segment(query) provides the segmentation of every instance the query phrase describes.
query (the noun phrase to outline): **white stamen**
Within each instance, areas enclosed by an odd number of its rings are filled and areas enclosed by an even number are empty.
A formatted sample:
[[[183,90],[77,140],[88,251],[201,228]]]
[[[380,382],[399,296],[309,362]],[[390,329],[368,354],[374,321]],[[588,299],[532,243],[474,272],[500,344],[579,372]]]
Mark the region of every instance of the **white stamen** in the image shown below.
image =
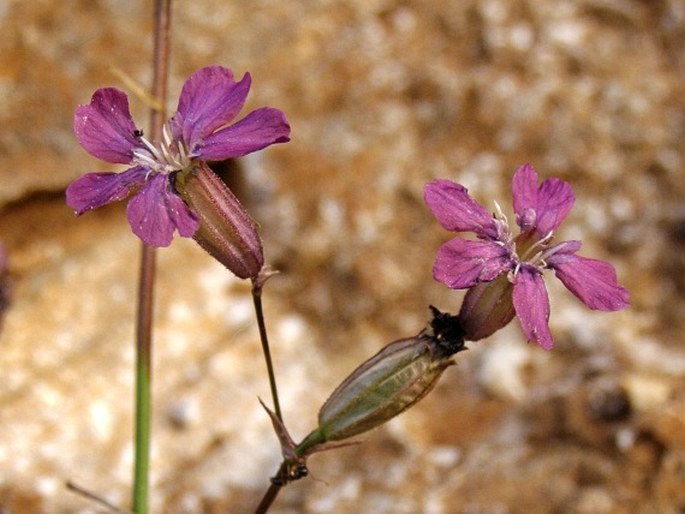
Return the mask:
[[[539,240],[534,243],[526,252],[522,257],[521,255],[521,260],[526,261],[533,263],[537,260],[540,261],[540,257],[544,252],[547,248],[547,245],[553,237],[553,232],[551,231]],[[530,257],[531,253],[534,256]],[[533,252],[537,252],[534,255]]]
[[[191,159],[189,158],[187,149],[182,141],[174,141],[172,133],[168,124],[164,124],[162,130],[162,141],[156,145],[152,143],[143,137],[139,138],[145,147],[132,150],[136,161],[150,170],[145,178],[149,178],[150,172],[164,173],[167,174],[187,168],[190,164]]]
[[[541,250],[531,257],[532,258],[527,259],[528,262],[535,264],[539,263],[542,267],[546,267],[547,265],[545,261],[542,257],[544,253],[544,250]]]
[[[137,161],[147,167],[155,167],[157,164],[157,160],[142,150],[138,149],[134,149],[133,153]]]
[[[515,279],[515,277],[518,272],[520,268],[520,262],[514,269],[509,271],[507,274],[507,278],[508,282],[513,284]]]
[[[168,124],[164,124],[162,129],[163,135],[163,139],[165,143],[165,145],[168,149],[170,147],[173,141],[170,129]]]
[[[509,225],[508,220],[501,207],[497,201],[493,201],[493,202],[495,206],[495,217],[502,221],[508,225]]]
[[[189,161],[188,154],[184,144],[183,144],[179,142],[178,144],[178,148],[179,160],[181,163],[185,163]]]
[[[147,148],[150,151],[157,161],[161,161],[162,157],[158,149],[150,142],[145,138],[141,136],[140,139]]]

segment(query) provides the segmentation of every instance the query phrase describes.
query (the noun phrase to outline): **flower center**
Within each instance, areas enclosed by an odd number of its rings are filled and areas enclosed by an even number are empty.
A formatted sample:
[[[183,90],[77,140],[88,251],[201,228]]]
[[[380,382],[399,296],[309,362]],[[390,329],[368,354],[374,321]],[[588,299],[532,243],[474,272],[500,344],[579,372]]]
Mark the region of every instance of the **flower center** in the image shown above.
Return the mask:
[[[553,232],[550,232],[538,240],[534,241],[528,246],[524,244],[519,248],[523,251],[519,257],[522,262],[527,262],[531,264],[545,266],[544,258],[546,255],[546,251],[549,247],[549,243],[553,237]]]
[[[173,172],[184,170],[190,166],[192,160],[188,154],[188,151],[183,141],[174,141],[168,124],[164,124],[162,141],[156,144],[149,141],[141,135],[139,139],[143,144],[145,148],[139,147],[133,150],[134,158],[137,164],[149,169],[150,173],[158,173],[169,174]]]
[[[513,282],[513,278],[523,265],[537,268],[541,272],[548,267],[546,260],[560,250],[564,243],[550,247],[550,243],[555,235],[552,230],[541,238],[536,231],[527,229],[525,225],[521,227],[519,234],[514,237],[507,219],[499,204],[495,201],[495,210],[493,216],[497,234],[496,238],[497,242],[508,249],[509,257],[514,265],[513,269],[509,273],[509,280]],[[534,219],[534,211],[531,219]]]

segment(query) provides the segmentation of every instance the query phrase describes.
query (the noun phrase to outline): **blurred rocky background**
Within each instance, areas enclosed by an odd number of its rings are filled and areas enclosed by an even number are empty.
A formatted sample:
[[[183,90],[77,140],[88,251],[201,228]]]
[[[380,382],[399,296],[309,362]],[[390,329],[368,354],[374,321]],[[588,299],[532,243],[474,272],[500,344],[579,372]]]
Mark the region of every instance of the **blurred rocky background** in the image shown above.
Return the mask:
[[[431,265],[438,246],[450,237],[432,217],[422,201],[423,184],[438,177],[460,181],[483,203],[510,206],[509,178],[520,163],[531,161],[542,177],[558,176],[573,183],[578,202],[558,236],[584,240],[582,255],[611,260],[632,296],[632,309],[618,313],[590,312],[558,284],[551,285],[553,352],[526,344],[516,322],[487,340],[469,346],[427,400],[366,438],[363,444],[310,458],[311,477],[288,486],[277,499],[273,513],[685,513],[685,104],[685,0],[312,0],[270,1],[193,0],[174,4],[170,111],[185,77],[199,67],[217,63],[254,76],[247,109],[269,104],[285,111],[292,125],[292,141],[241,160],[226,177],[261,224],[268,261],[282,272],[267,284],[264,301],[286,420],[296,439],[315,426],[317,410],[335,386],[357,364],[394,339],[416,334],[429,319],[428,304],[457,312],[462,296],[431,280]],[[71,130],[73,110],[97,88],[112,85],[129,91],[134,117],[146,127],[147,107],[112,70],[116,68],[146,87],[150,81],[152,3],[128,0],[1,0],[0,13],[0,238],[7,248],[13,294],[0,333],[0,511],[4,513],[96,513],[104,510],[64,489],[68,479],[127,507],[131,473],[133,323],[140,243],[128,229],[122,202],[76,218],[64,202],[64,186],[84,172],[112,168],[89,157],[78,145]],[[247,284],[236,280],[191,242],[179,239],[158,254],[158,288],[156,301],[152,513],[251,513],[280,461],[278,443],[256,397],[270,398]]]

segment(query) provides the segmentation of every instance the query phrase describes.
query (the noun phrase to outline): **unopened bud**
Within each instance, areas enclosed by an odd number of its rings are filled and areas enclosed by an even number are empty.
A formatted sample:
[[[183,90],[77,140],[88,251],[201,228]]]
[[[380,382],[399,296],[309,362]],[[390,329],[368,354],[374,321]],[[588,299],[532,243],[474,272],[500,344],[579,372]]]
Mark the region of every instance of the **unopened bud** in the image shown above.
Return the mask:
[[[415,337],[403,339],[391,343],[361,365],[339,385],[320,410],[318,418],[319,426],[296,447],[297,455],[310,454],[330,441],[339,441],[359,434],[379,426],[409,408],[430,392],[445,369],[454,363],[453,355],[465,349],[462,330],[457,317],[442,313],[431,306],[434,317],[427,327]]]
[[[257,229],[257,225],[222,180],[204,163],[200,163],[195,169],[188,173],[178,177],[175,185],[178,192],[189,206],[201,219],[200,227],[193,237],[198,244],[239,278],[256,278],[264,263],[262,244]]]
[[[489,336],[509,323],[513,318],[515,314],[512,298],[513,286],[505,274],[490,282],[479,283],[469,289],[465,296],[458,316],[464,332],[464,338],[468,341],[476,341]]]

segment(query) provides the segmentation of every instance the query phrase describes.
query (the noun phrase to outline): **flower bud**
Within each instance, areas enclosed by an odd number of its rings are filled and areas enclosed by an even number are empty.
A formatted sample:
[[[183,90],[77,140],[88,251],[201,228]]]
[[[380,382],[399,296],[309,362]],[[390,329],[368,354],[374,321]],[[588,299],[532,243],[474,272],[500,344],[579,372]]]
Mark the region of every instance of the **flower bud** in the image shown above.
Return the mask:
[[[427,327],[415,337],[403,339],[391,343],[361,365],[339,385],[320,410],[318,418],[319,426],[297,446],[296,451],[299,456],[313,453],[330,441],[339,441],[359,434],[379,426],[409,408],[430,392],[445,369],[454,363],[453,355],[465,349],[462,330],[457,317],[441,313],[431,306],[434,317]]]
[[[476,341],[489,336],[509,323],[513,318],[515,314],[512,298],[513,286],[505,273],[490,282],[479,283],[469,289],[465,296],[458,316],[464,332],[464,338],[468,341]]]
[[[261,240],[257,230],[257,225],[225,184],[205,163],[202,162],[190,172],[177,175],[175,186],[177,191],[188,205],[201,219],[200,226],[193,237],[198,244],[239,278],[256,278],[263,266],[264,260]]]

